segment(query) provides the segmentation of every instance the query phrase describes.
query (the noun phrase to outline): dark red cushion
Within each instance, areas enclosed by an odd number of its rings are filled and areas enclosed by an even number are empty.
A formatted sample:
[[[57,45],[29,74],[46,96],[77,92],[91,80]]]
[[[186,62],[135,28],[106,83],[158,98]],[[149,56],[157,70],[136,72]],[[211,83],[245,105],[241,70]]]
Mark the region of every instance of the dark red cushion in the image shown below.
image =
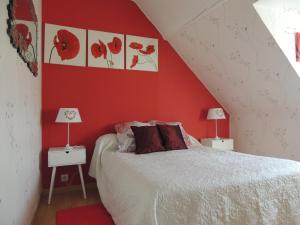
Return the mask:
[[[157,125],[160,132],[162,138],[163,144],[167,150],[172,150],[187,149],[181,130],[179,126],[180,125]]]
[[[155,126],[143,126],[141,127],[131,126],[131,128],[134,134],[135,139],[136,147],[135,153],[138,154],[152,153],[153,152],[165,151],[165,149],[162,143],[161,137],[157,127]]]

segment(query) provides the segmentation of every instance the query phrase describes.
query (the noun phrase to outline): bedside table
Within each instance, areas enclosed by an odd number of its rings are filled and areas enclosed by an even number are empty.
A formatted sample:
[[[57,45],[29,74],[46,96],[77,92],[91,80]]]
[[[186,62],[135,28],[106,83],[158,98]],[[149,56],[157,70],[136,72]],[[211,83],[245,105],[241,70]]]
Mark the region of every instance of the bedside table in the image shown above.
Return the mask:
[[[202,145],[207,146],[212,148],[224,150],[228,150],[233,151],[234,147],[234,141],[233,139],[223,138],[218,139],[212,138],[208,138],[204,139],[201,139],[201,144],[204,144]]]
[[[56,167],[64,166],[77,165],[78,167],[81,182],[83,193],[84,198],[86,199],[86,192],[85,187],[81,165],[86,163],[86,150],[84,146],[73,146],[73,148],[71,149],[67,149],[64,147],[49,148],[48,155],[48,167],[52,167],[52,173],[50,187],[48,202],[48,204],[50,204],[52,195],[56,172]]]

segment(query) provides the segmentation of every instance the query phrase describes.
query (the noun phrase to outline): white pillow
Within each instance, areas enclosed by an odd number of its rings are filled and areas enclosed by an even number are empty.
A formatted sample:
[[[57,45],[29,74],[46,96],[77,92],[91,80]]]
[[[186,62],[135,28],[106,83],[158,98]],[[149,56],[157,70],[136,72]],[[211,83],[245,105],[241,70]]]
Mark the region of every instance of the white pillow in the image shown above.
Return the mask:
[[[96,175],[97,169],[101,163],[101,156],[103,152],[108,151],[116,151],[118,147],[117,137],[116,134],[106,134],[101,136],[97,139],[90,165],[89,171],[89,175],[92,177],[96,178]]]
[[[139,127],[144,126],[152,126],[148,123],[145,123],[137,121],[131,121],[133,122],[128,122],[117,124],[115,126],[115,131],[117,132],[118,146],[118,150],[121,152],[134,152],[136,147],[135,142],[133,131],[132,132],[131,126],[135,126]]]
[[[198,146],[202,146],[202,144],[194,137],[190,135],[189,136],[191,143],[191,147],[193,147],[194,145],[194,147]]]

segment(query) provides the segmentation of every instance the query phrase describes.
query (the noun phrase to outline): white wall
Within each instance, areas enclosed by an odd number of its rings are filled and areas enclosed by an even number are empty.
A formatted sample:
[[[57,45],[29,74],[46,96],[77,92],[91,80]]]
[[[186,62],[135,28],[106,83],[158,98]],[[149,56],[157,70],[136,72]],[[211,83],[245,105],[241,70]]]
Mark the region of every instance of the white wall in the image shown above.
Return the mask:
[[[6,6],[9,0],[0,0],[0,225],[29,225],[32,219],[39,200],[40,188],[40,167],[41,135],[40,114],[41,116],[41,73],[35,79],[18,55],[15,49],[10,44],[8,35],[6,33],[7,25],[6,21],[7,17],[7,11]],[[36,0],[35,5],[39,20],[41,20],[40,11],[40,0]]]
[[[297,74],[264,24],[253,6],[253,1],[228,0],[228,1],[204,16],[183,27],[169,40],[174,47],[197,75],[231,114],[231,133],[235,141],[237,149],[243,152],[300,160],[299,148],[300,144],[300,79]],[[298,22],[300,17],[298,14]]]
[[[248,153],[300,160],[299,148],[300,144],[300,79],[295,70],[300,65],[293,62],[294,51],[291,47],[295,42],[292,33],[300,28],[300,13],[299,0],[261,0],[255,5],[261,9],[265,6],[264,19],[270,24],[271,30],[279,44],[274,39],[270,32],[261,19],[254,7],[255,0],[228,0],[220,2],[215,6],[204,12],[199,11],[193,19],[182,22],[182,26],[176,27],[177,31],[160,30],[176,50],[199,78],[229,112],[231,116],[231,134],[235,140],[237,150]],[[172,25],[173,19],[160,18],[166,15],[157,13],[153,9],[166,7],[161,1],[151,1],[146,4],[141,0],[135,0],[152,22],[161,20]],[[176,0],[171,9],[178,11],[179,18],[181,10]],[[273,9],[266,3],[278,4],[277,9]],[[189,1],[185,1],[187,9],[192,7]],[[157,29],[165,29],[159,23]],[[287,21],[282,16],[291,16]],[[148,7],[150,3],[155,5]],[[164,24],[166,28],[169,24]]]
[[[261,18],[271,33],[281,49],[286,56],[293,67],[300,77],[300,63],[296,61],[295,33],[300,31],[300,0],[260,0],[254,4],[255,7]]]

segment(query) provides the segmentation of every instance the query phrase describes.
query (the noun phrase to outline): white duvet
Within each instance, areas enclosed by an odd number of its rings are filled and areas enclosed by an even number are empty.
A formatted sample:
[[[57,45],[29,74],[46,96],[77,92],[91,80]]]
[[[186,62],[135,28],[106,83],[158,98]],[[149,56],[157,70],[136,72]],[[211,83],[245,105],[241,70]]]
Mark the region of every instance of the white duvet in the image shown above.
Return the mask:
[[[187,150],[180,150],[139,155],[115,152],[116,147],[115,136],[111,134],[100,138],[97,142],[89,174],[96,177],[101,199],[106,208],[112,216],[116,225],[224,225],[248,225],[252,224],[259,225],[277,225],[300,224],[300,163],[294,161],[255,156],[227,151],[214,150],[200,146]]]

